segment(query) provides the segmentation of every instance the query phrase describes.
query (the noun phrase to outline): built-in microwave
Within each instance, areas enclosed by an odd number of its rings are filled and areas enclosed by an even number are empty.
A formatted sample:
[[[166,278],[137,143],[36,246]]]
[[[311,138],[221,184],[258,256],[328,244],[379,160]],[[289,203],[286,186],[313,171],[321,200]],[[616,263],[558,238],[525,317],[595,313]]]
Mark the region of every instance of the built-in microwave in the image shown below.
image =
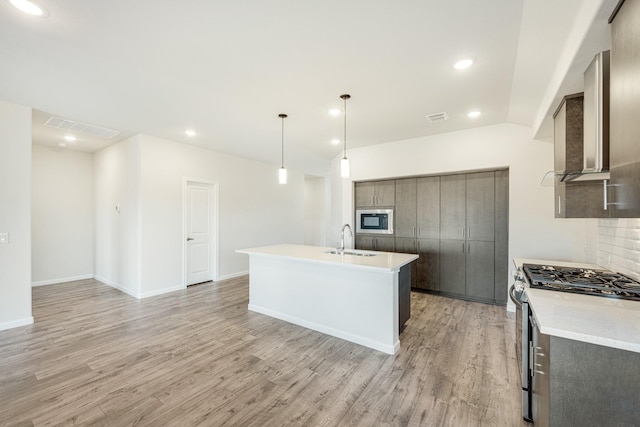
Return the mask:
[[[360,209],[356,211],[356,232],[359,233],[386,234],[393,234],[393,209]]]

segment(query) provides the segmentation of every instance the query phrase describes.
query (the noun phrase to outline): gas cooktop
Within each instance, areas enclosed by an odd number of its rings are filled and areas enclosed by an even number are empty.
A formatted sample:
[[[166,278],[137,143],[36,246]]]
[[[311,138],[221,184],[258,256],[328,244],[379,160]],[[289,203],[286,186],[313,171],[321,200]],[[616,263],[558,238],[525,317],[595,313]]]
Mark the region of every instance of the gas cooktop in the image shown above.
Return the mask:
[[[585,269],[579,268],[554,266],[550,265],[523,264],[523,270],[527,277],[531,288],[536,288],[616,298],[635,300],[640,300],[640,283],[624,275],[606,270]]]

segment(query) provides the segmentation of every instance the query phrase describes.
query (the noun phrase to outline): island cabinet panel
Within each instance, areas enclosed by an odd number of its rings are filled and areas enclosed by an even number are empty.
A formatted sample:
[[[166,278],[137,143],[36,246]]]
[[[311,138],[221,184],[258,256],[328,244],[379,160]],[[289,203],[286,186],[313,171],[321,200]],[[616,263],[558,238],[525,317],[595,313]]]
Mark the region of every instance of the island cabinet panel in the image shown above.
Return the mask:
[[[417,178],[416,182],[417,204],[416,206],[417,210],[416,214],[417,224],[417,237],[424,239],[440,239],[440,176],[434,176],[428,177]]]
[[[457,175],[441,176],[440,205],[440,238],[445,240],[460,239],[465,239],[466,211],[466,176],[463,174]]]
[[[640,217],[640,143],[638,138],[640,131],[640,2],[628,0],[622,3],[611,23],[610,107],[610,159],[611,181],[609,189],[609,207],[614,218]]]
[[[395,209],[394,213],[395,221],[395,225],[394,230],[396,238],[402,238],[415,237],[417,228],[416,224],[417,204],[417,181],[413,178],[396,180],[395,201]]]
[[[387,180],[383,181],[377,181],[359,182],[355,183],[355,204],[356,208],[369,207],[393,207],[395,202],[395,180]]]

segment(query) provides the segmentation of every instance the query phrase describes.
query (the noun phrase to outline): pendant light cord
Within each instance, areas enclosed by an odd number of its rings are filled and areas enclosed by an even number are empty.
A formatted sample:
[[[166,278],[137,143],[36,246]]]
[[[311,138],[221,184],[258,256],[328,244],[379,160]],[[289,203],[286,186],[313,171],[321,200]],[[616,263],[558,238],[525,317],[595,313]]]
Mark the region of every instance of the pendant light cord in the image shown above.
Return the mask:
[[[284,168],[284,119],[288,117],[286,114],[279,114],[279,116],[282,120],[281,127],[281,168]]]
[[[347,101],[350,97],[350,95],[346,94],[344,94],[340,96],[344,101],[344,153],[344,157],[342,158],[346,159],[347,158],[346,154],[347,146]]]

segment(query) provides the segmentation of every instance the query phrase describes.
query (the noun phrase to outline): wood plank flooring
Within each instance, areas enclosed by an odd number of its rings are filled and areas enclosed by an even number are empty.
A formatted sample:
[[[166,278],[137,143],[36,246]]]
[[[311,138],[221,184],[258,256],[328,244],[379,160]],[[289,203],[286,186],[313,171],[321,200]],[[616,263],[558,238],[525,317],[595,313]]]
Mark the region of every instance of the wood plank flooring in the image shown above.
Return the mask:
[[[33,288],[33,325],[0,332],[0,426],[84,425],[89,426],[348,426],[525,426],[520,416],[520,384],[515,352],[515,322],[502,307],[481,304],[412,292],[412,315],[401,338],[401,352],[392,356],[247,310],[248,298],[248,277],[201,285],[140,301],[92,279]]]

